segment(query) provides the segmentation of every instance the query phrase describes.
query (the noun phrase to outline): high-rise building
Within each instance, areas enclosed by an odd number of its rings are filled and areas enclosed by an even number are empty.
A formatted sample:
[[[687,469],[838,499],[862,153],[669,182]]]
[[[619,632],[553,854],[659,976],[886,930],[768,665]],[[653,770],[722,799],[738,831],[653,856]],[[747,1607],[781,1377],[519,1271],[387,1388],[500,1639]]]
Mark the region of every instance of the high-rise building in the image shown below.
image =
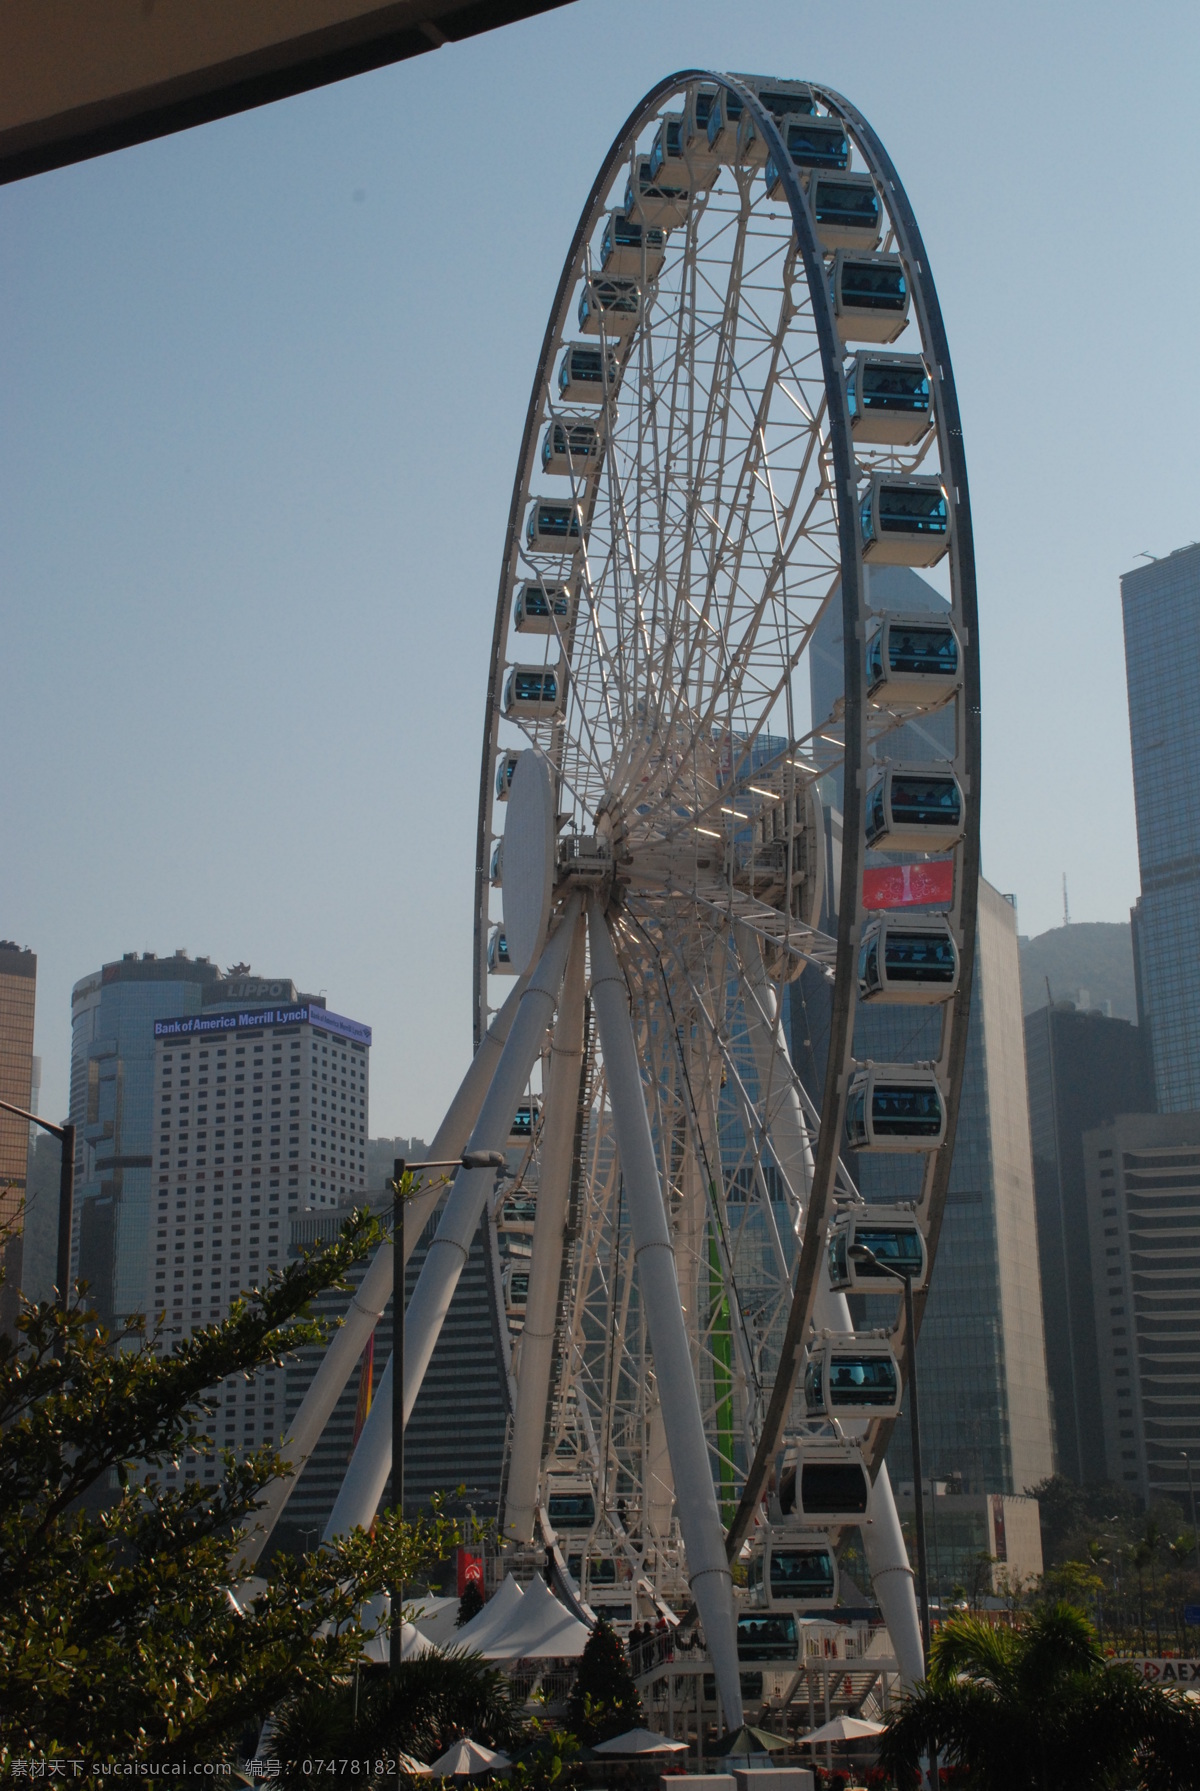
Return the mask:
[[[77,1127],[73,1275],[88,1281],[90,1301],[109,1325],[117,1315],[146,1310],[151,1262],[154,1131],[154,1021],[164,1016],[198,1013],[205,989],[221,980],[220,969],[206,958],[190,959],[184,950],[167,959],[129,953],[76,983],[73,991],[70,1117]]]
[[[1140,1021],[1149,1031],[1159,1112],[1173,1113],[1200,1109],[1200,710],[1195,697],[1200,684],[1200,544],[1193,544],[1123,575],[1121,587],[1141,894],[1132,914]]]
[[[1083,1139],[1085,1133],[1121,1114],[1151,1112],[1154,1105],[1153,1075],[1145,1032],[1128,1022],[1060,1001],[1025,1016],[1025,1038],[1047,1365],[1052,1398],[1057,1469],[1080,1484],[1108,1479],[1101,1401]]]
[[[147,1307],[175,1338],[225,1317],[236,1294],[262,1284],[288,1260],[291,1221],[307,1209],[335,1208],[365,1194],[371,1028],[330,1012],[318,998],[299,996],[289,980],[239,978],[209,986],[202,1010],[153,1020],[155,1129],[154,1262]],[[280,1440],[286,1409],[286,1369],[265,1369],[249,1382],[235,1376],[222,1387],[214,1433],[217,1446],[242,1454]],[[219,1471],[215,1457],[193,1458],[164,1473],[168,1485],[183,1479],[215,1480]]]
[[[964,1079],[946,1209],[918,1348],[926,1474],[954,1481],[970,1493],[1020,1494],[1053,1471],[1052,1440],[1042,1322],[1015,909],[1005,896],[981,880],[976,964]],[[870,1003],[859,1006],[853,1050],[859,1061],[914,1062],[937,1057],[941,1017],[935,1009]],[[809,968],[789,988],[793,1061],[817,1102],[822,1098],[828,1033],[829,984]],[[835,600],[816,631],[810,656],[810,698],[814,725],[833,713],[844,684],[841,617]],[[921,1166],[918,1158],[857,1153],[853,1169],[864,1197],[874,1201],[915,1200],[919,1193]],[[934,587],[907,568],[885,568],[871,573],[870,601],[897,614],[945,610],[945,600]],[[953,749],[953,716],[946,710],[906,723],[888,737],[891,756],[927,762]],[[821,782],[829,843],[827,891],[834,896],[839,872],[840,776],[833,771]],[[896,1484],[912,1478],[907,1427],[898,1424],[889,1449],[889,1467]],[[895,1304],[866,1301],[863,1321],[885,1323]],[[867,853],[867,867],[894,860]],[[822,924],[832,932],[837,917],[829,910]]]
[[[0,1098],[29,1112],[33,1085],[33,1050],[37,955],[8,940],[0,941]],[[22,1230],[29,1152],[29,1123],[11,1114],[0,1112],[0,1254],[5,1278],[0,1290],[0,1330],[11,1331],[22,1284]]]
[[[1023,1493],[1054,1470],[1043,1326],[1015,910],[1010,901],[981,878],[975,975],[964,1079],[945,1214],[918,1347],[925,1474],[958,1481],[967,1492]],[[931,1010],[870,1004],[858,1009],[854,1053],[859,1060],[911,1062],[935,1057],[940,1016]],[[880,1201],[917,1199],[921,1165],[916,1158],[856,1153],[853,1170],[865,1199]],[[912,1479],[907,1426],[897,1425],[889,1451],[889,1466],[897,1483]]]
[[[1200,1112],[1163,1115],[1124,1115],[1084,1136],[1084,1152],[1102,1414],[1107,1477],[1148,1504],[1167,1496],[1188,1510],[1188,1462],[1200,1465]]]

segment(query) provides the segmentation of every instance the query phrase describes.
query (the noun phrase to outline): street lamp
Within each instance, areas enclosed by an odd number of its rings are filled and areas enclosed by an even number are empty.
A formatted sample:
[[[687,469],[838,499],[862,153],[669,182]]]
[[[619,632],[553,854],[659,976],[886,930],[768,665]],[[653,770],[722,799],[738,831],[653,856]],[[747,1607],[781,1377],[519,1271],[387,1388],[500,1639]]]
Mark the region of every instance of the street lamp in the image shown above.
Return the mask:
[[[70,1268],[71,1240],[73,1224],[75,1125],[69,1122],[59,1126],[5,1101],[0,1101],[0,1109],[23,1119],[61,1140],[61,1155],[56,1277],[60,1299],[65,1308],[68,1301]]]
[[[906,1332],[909,1344],[909,1372],[908,1393],[910,1404],[911,1446],[915,1497],[914,1502],[921,1631],[926,1672],[928,1668],[930,1643],[928,1565],[925,1532],[916,1357],[916,1344],[911,1273],[882,1261],[867,1245],[855,1242],[848,1247],[850,1256],[878,1272],[903,1283]]]
[[[404,1342],[406,1291],[405,1266],[405,1203],[416,1190],[405,1192],[402,1185],[406,1175],[433,1170],[491,1168],[499,1171],[507,1168],[507,1156],[500,1150],[466,1151],[454,1159],[410,1163],[403,1156],[393,1159],[392,1204],[394,1262],[392,1382],[392,1470],[393,1502],[403,1518],[404,1454]],[[402,1636],[402,1587],[398,1584],[392,1588],[390,1623],[390,1670],[394,1679],[398,1678],[401,1666]]]

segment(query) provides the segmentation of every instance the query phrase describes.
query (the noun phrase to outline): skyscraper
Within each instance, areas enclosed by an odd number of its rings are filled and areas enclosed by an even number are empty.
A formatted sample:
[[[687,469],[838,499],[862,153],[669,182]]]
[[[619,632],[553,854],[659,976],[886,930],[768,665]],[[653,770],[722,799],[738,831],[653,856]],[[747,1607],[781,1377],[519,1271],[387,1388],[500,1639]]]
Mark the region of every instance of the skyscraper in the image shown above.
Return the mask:
[[[1025,1034],[1047,1365],[1052,1395],[1057,1469],[1077,1482],[1100,1482],[1110,1477],[1106,1463],[1084,1153],[1084,1134],[1123,1113],[1147,1113],[1154,1105],[1153,1075],[1145,1032],[1130,1023],[1062,1001],[1026,1015]]]
[[[88,1280],[91,1301],[106,1324],[119,1314],[145,1310],[151,1261],[155,1019],[200,1011],[204,988],[220,980],[220,970],[206,958],[190,959],[184,950],[161,960],[152,953],[130,953],[77,982],[73,990],[70,1116],[77,1129],[73,1274]]]
[[[1027,1097],[1015,909],[1007,898],[981,879],[975,976],[964,1081],[944,1220],[918,1348],[925,1474],[958,1479],[969,1492],[1021,1493],[1054,1471]],[[919,1061],[935,1054],[939,1015],[926,1009],[867,1005],[858,1010],[854,1055],[886,1062]],[[853,1167],[862,1193],[869,1200],[915,1199],[920,1189],[917,1160],[858,1153]],[[898,1426],[889,1449],[889,1467],[897,1484],[912,1479],[907,1426]]]
[[[976,964],[964,1081],[946,1210],[918,1350],[926,1474],[957,1479],[971,1492],[1020,1493],[1053,1471],[1053,1455],[1042,1319],[1015,909],[1005,896],[981,880]],[[859,1007],[853,1048],[858,1061],[915,1062],[936,1057],[941,1014],[929,1008],[867,1004]],[[819,1102],[823,1089],[829,998],[827,981],[810,968],[789,987],[793,1058],[799,1073]],[[841,616],[833,602],[817,630],[810,657],[813,724],[832,714],[843,685]],[[865,1198],[878,1201],[916,1199],[921,1169],[916,1159],[858,1153],[853,1168]],[[897,614],[945,609],[939,591],[907,568],[888,568],[872,573],[871,602]],[[894,758],[924,761],[946,754],[951,744],[952,715],[941,712],[906,723],[888,738]],[[840,776],[833,771],[821,784],[831,850],[826,891],[837,892]],[[897,1485],[911,1479],[907,1426],[897,1426],[889,1450],[889,1468]],[[833,931],[836,917],[828,911],[823,925]],[[884,1304],[874,1322],[889,1323]],[[885,861],[867,853],[868,867]]]
[[[291,980],[241,977],[209,983],[201,1011],[154,1020],[155,1169],[154,1266],[147,1306],[176,1338],[225,1317],[236,1294],[266,1283],[287,1261],[291,1223],[301,1212],[352,1204],[365,1194],[371,1028],[331,1012],[315,997],[298,997]],[[213,1430],[218,1446],[241,1454],[278,1441],[284,1430],[287,1369],[268,1366],[250,1381],[234,1375],[223,1386]],[[210,1454],[164,1470],[165,1482],[216,1481],[220,1468]]]
[[[1193,544],[1123,575],[1121,584],[1131,744],[1142,894],[1132,913],[1140,1020],[1150,1035],[1158,1108],[1164,1114],[1200,1109],[1200,704],[1200,544]]]
[[[1093,1283],[1096,1291],[1096,1334],[1107,1478],[1148,1503],[1171,1497],[1186,1511],[1189,1503],[1187,1453],[1194,1467],[1200,1463],[1200,1112],[1163,1115],[1126,1115],[1085,1135],[1084,1146]]]
[[[30,1111],[33,1082],[33,1050],[37,955],[8,940],[0,941],[0,1099]],[[11,1330],[22,1282],[22,1217],[26,1188],[30,1130],[28,1122],[6,1113],[0,1113],[0,1255],[6,1276],[0,1291],[0,1329]]]

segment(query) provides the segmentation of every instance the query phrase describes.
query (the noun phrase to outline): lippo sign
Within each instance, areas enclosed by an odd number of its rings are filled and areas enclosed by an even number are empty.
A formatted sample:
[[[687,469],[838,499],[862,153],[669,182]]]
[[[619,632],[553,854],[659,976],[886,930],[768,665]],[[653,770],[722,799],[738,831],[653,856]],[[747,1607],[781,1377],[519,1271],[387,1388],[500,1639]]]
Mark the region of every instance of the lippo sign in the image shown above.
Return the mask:
[[[1200,1658],[1172,1658],[1127,1657],[1110,1661],[1110,1665],[1131,1667],[1150,1683],[1191,1687],[1200,1687]]]
[[[154,1039],[216,1036],[238,1030],[306,1023],[353,1041],[370,1046],[372,1038],[371,1028],[314,1004],[298,1003],[277,1007],[253,1007],[223,1012],[208,1012],[154,1021]]]

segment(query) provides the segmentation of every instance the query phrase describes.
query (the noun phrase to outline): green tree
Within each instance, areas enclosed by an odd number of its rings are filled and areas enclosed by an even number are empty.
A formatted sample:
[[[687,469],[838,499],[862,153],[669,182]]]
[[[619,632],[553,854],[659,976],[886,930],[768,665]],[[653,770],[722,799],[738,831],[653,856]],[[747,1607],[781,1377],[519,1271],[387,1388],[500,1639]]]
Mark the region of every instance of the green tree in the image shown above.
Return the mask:
[[[601,1617],[585,1644],[568,1704],[567,1718],[570,1729],[588,1744],[607,1739],[643,1722],[642,1706],[623,1646],[609,1623]]]
[[[237,1372],[248,1376],[325,1334],[306,1314],[310,1300],[344,1276],[380,1239],[377,1223],[365,1209],[349,1216],[337,1240],[274,1276],[266,1289],[236,1300],[228,1318],[169,1348],[136,1317],[109,1335],[79,1293],[69,1307],[48,1303],[21,1309],[15,1340],[0,1339],[0,1768],[10,1771],[17,1759],[72,1756],[160,1763],[231,1758],[238,1737],[288,1695],[324,1686],[349,1671],[364,1642],[356,1617],[364,1601],[444,1555],[459,1537],[440,1515],[413,1527],[385,1513],[370,1538],[361,1531],[313,1554],[279,1557],[241,1590],[239,1547],[265,1486],[288,1465],[268,1449],[240,1462],[226,1452],[219,1480],[166,1489],[158,1479],[165,1464],[211,1447],[205,1428],[219,1383]],[[97,1512],[84,1499],[116,1479],[116,1497]]]
[[[295,1693],[282,1707],[271,1735],[271,1756],[301,1762],[307,1756],[348,1758],[373,1765],[402,1753],[428,1764],[464,1735],[498,1749],[509,1749],[521,1731],[511,1698],[509,1682],[504,1673],[471,1653],[430,1655],[403,1662],[396,1681],[386,1666],[371,1666],[327,1684]],[[355,1774],[358,1783],[389,1775]],[[311,1779],[297,1773],[295,1784],[311,1786]]]
[[[969,1791],[1123,1791],[1136,1784],[1158,1791],[1194,1791],[1200,1783],[1200,1712],[1180,1696],[1145,1684],[1131,1669],[1105,1666],[1092,1626],[1082,1612],[1060,1603],[1037,1613],[1019,1628],[995,1627],[976,1617],[953,1618],[932,1641],[929,1680],[906,1699],[881,1738],[880,1762],[899,1786],[916,1785],[919,1759],[936,1744],[943,1762],[956,1764]]]
[[[483,1610],[485,1601],[477,1580],[472,1579],[467,1581],[460,1599],[455,1627],[463,1627]]]

